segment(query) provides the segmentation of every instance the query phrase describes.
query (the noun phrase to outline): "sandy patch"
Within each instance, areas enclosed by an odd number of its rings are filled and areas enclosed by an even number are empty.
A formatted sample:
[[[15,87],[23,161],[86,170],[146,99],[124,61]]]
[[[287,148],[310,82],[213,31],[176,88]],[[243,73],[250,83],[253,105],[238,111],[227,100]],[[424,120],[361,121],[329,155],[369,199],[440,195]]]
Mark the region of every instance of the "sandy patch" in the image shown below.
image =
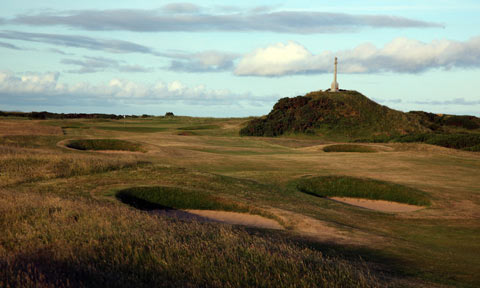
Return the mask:
[[[374,200],[357,198],[339,197],[329,197],[329,199],[339,202],[345,203],[350,205],[364,208],[377,211],[393,213],[410,212],[416,211],[425,208],[425,207],[394,202],[381,200]]]
[[[188,210],[159,210],[155,211],[156,214],[165,215],[185,220],[195,220],[203,222],[218,222],[236,225],[240,225],[259,228],[283,230],[284,228],[276,221],[262,216],[243,213],[211,210],[198,210],[190,209]]]

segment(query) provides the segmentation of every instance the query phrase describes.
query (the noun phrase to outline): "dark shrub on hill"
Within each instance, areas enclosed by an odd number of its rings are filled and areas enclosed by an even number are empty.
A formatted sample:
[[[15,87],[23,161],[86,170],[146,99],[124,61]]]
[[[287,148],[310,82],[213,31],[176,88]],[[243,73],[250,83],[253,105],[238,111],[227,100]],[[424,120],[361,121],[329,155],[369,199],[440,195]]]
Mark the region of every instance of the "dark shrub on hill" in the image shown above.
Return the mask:
[[[463,128],[471,130],[480,128],[480,123],[479,118],[472,116],[450,116],[444,120],[444,125],[450,126],[454,126]]]

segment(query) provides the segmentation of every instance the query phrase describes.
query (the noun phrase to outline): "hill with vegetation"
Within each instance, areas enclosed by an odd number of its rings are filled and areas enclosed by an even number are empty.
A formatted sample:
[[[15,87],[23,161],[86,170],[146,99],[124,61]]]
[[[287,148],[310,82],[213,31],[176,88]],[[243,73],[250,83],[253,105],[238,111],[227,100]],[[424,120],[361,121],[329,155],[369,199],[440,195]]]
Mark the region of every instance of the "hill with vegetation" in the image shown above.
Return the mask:
[[[475,139],[475,145],[480,144],[479,137],[475,133],[480,127],[480,119],[473,116],[461,116],[436,114],[419,111],[404,113],[379,104],[371,100],[357,91],[348,91],[342,90],[337,93],[318,91],[312,92],[305,95],[292,98],[283,98],[278,101],[268,115],[249,121],[245,127],[240,130],[240,136],[256,136],[305,135],[316,136],[331,140],[366,142],[426,142],[438,143],[432,135],[457,135],[449,138]],[[471,142],[467,146],[454,144],[452,148],[467,148]],[[453,145],[449,144],[440,146],[449,147]]]
[[[318,91],[291,98],[283,98],[278,101],[267,116],[253,120],[244,128],[240,131],[240,135],[259,136],[276,136],[294,133],[303,133],[313,135],[319,135],[332,136],[337,135],[349,138],[364,137],[374,135],[402,135],[411,133],[426,132],[430,130],[420,123],[421,116],[400,112],[378,104],[356,91],[342,91],[335,93]]]

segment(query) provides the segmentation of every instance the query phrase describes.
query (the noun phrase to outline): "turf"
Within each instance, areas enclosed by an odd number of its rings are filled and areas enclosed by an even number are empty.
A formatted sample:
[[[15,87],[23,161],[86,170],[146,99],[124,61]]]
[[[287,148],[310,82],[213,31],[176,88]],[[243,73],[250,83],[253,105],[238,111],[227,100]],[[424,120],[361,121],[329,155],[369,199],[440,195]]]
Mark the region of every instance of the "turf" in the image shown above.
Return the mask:
[[[397,184],[377,180],[357,178],[344,176],[324,176],[320,177],[314,177],[301,179],[297,180],[296,185],[299,190],[305,193],[322,197],[345,197],[362,198],[376,200],[383,200],[409,204],[426,206],[430,205],[430,201],[425,193],[416,189]]]

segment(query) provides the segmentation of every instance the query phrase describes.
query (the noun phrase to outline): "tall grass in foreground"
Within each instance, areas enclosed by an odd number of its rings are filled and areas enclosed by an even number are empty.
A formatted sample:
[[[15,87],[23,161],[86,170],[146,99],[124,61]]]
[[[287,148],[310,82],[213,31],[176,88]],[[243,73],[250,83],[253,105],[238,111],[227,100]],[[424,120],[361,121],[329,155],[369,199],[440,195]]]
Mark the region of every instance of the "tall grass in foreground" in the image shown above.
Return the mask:
[[[425,206],[430,205],[430,201],[425,193],[419,190],[398,184],[382,181],[370,179],[357,178],[344,176],[322,176],[296,180],[297,189],[305,193],[322,197],[345,197],[362,198],[376,200],[383,200],[409,204]]]
[[[64,199],[51,196],[0,190],[0,287],[251,287],[383,287],[368,271],[363,264],[357,264],[337,258],[326,258],[320,252],[304,244],[287,240],[274,234],[250,234],[245,230],[226,225],[192,222],[185,222],[141,212],[114,204],[106,204],[80,199]]]

